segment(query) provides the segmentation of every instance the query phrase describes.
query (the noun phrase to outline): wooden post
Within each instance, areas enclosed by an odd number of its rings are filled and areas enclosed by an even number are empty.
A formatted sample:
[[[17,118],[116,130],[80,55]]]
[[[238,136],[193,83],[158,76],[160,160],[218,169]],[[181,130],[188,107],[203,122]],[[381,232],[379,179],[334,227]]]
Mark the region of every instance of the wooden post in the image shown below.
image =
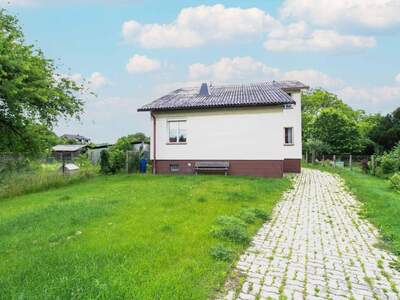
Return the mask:
[[[351,171],[352,169],[352,154],[350,154],[349,159],[349,167]]]
[[[312,152],[312,164],[315,164],[315,158],[316,154],[314,149]]]
[[[128,163],[129,159],[129,155],[127,150],[126,153],[126,161],[125,166],[127,175],[129,172],[129,164]]]
[[[308,162],[308,151],[306,151],[306,153],[305,158],[307,164]]]
[[[336,155],[333,155],[333,166],[335,169],[336,165]]]

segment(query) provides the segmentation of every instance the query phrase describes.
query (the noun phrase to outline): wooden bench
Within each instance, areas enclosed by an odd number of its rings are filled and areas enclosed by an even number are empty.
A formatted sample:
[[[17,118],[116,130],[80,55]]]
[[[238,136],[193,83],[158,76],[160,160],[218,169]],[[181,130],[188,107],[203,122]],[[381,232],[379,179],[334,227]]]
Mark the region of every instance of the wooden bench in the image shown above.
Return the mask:
[[[195,162],[195,167],[194,167],[196,175],[197,175],[199,171],[224,171],[225,175],[225,177],[228,173],[230,164],[228,163],[230,162],[218,161],[210,161],[208,162],[204,161],[202,162]]]

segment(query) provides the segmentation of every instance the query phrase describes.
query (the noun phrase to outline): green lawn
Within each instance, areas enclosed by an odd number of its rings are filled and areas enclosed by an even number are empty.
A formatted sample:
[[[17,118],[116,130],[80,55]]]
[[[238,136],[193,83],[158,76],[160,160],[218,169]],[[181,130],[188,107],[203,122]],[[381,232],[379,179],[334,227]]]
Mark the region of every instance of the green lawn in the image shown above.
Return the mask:
[[[358,168],[353,171],[345,169],[306,164],[305,166],[339,174],[344,179],[347,186],[351,192],[355,195],[357,199],[363,203],[361,215],[370,221],[380,230],[384,244],[380,245],[387,248],[399,256],[400,254],[400,193],[396,192],[390,188],[388,181],[384,179],[362,173]]]
[[[207,299],[222,285],[232,263],[216,260],[210,254],[210,249],[221,242],[209,233],[219,215],[237,215],[245,207],[259,208],[269,213],[284,191],[290,187],[290,179],[269,179],[214,176],[160,176],[118,175],[114,176],[100,176],[81,183],[34,194],[0,200],[0,298],[5,299],[191,299]],[[247,246],[224,241],[224,245],[234,249],[236,257]],[[259,220],[246,228],[253,235],[263,221]]]

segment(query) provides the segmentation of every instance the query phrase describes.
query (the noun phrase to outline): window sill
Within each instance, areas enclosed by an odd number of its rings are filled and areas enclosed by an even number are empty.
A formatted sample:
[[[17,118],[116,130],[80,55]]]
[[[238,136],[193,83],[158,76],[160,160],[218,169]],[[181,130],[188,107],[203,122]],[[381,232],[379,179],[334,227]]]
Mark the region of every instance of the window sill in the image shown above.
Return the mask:
[[[188,143],[186,142],[167,142],[166,145],[185,145]]]
[[[284,146],[294,146],[295,144],[294,143],[286,144],[285,142]]]

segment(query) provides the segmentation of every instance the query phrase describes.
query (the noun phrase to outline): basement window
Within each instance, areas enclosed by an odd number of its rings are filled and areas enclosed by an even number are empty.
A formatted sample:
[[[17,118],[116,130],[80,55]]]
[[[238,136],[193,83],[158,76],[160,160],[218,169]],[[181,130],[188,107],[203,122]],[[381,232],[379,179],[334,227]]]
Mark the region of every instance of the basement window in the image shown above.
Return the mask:
[[[293,137],[293,127],[285,127],[284,130],[284,144],[287,145],[292,145],[294,144]]]
[[[170,143],[186,143],[187,139],[186,134],[186,121],[182,120],[178,120],[180,121],[168,121],[169,142]]]
[[[179,172],[179,165],[177,164],[171,164],[170,167],[170,172],[173,173]]]

